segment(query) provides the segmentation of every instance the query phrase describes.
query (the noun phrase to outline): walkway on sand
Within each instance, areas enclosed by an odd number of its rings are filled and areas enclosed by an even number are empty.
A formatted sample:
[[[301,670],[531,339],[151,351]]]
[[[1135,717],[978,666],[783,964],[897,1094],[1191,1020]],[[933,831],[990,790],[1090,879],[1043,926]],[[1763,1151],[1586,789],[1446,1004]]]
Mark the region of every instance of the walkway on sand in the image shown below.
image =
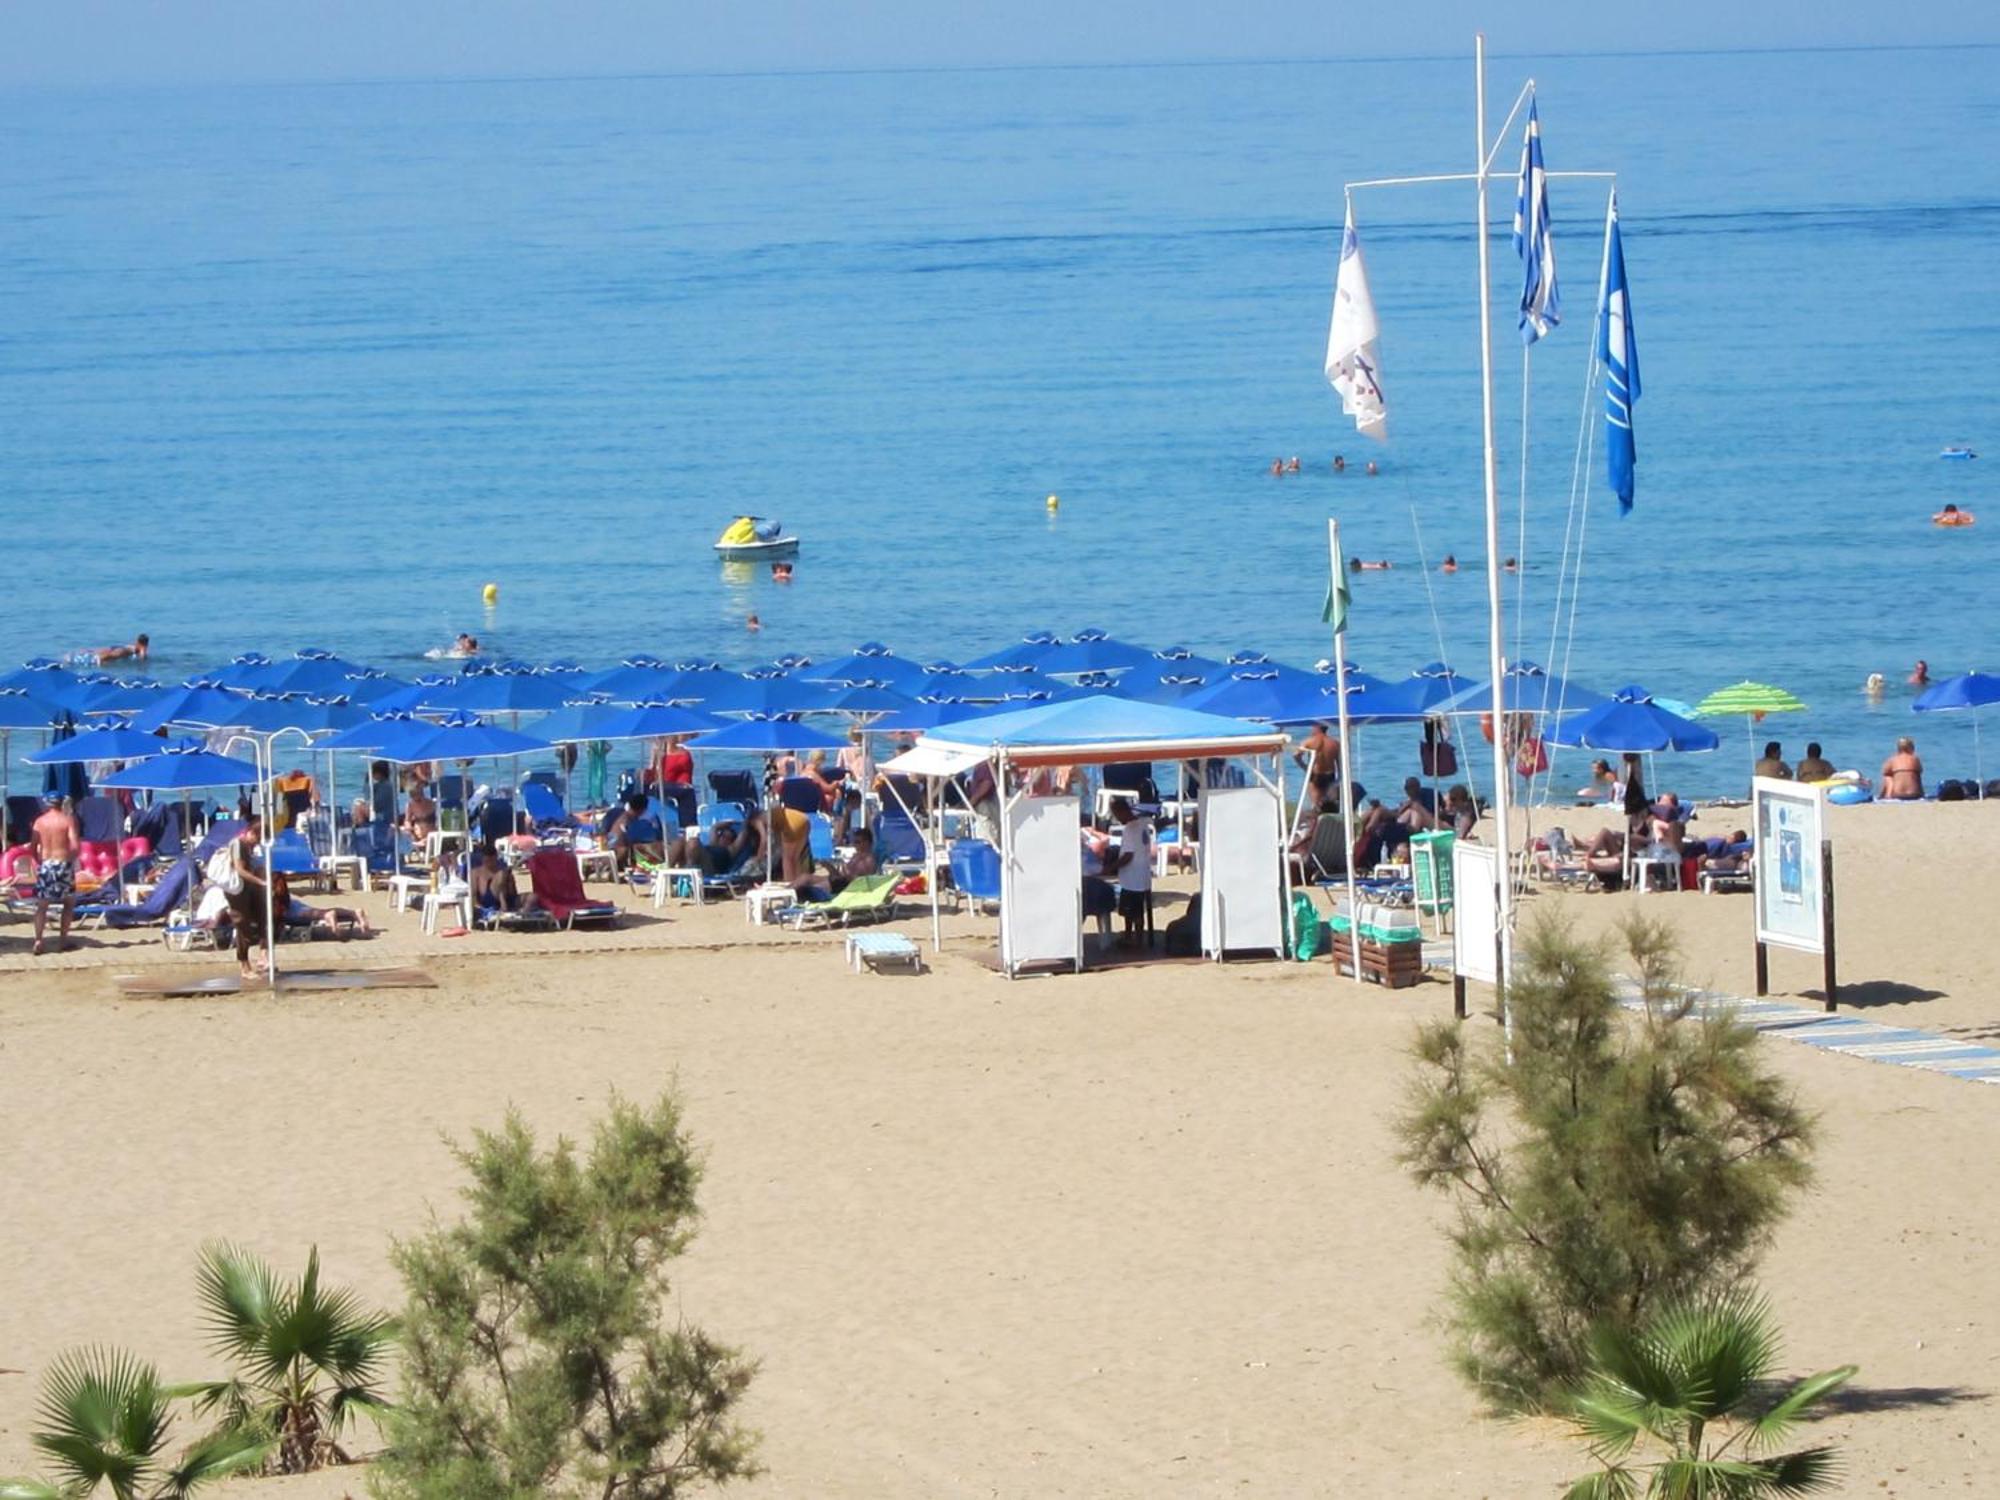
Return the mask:
[[[1887,1025],[1788,999],[1747,999],[1718,992],[1698,992],[1695,1005],[1698,1011],[1729,1009],[1756,1030],[1829,1051],[1874,1062],[1910,1067],[1980,1082],[2000,1084],[2000,1050],[1905,1027]],[[1643,1006],[1636,982],[1620,978],[1621,1002],[1634,1009]]]

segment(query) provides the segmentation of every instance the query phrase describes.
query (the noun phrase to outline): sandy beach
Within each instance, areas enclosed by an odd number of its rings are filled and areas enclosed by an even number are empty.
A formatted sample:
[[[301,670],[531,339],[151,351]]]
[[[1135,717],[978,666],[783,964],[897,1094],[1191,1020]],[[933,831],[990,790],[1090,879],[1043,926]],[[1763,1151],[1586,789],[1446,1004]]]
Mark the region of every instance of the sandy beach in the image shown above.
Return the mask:
[[[0,1473],[26,1471],[37,1374],[65,1346],[112,1341],[154,1358],[171,1379],[209,1374],[191,1284],[200,1241],[226,1235],[293,1269],[317,1243],[331,1275],[391,1303],[388,1241],[454,1209],[455,1168],[440,1137],[496,1122],[511,1103],[544,1133],[585,1131],[612,1088],[643,1097],[676,1080],[709,1160],[704,1230],[676,1283],[685,1314],[763,1361],[750,1401],[768,1471],[748,1496],[1526,1495],[1553,1492],[1584,1465],[1553,1427],[1485,1421],[1447,1366],[1433,1319],[1446,1269],[1439,1209],[1395,1168],[1391,1132],[1413,1022],[1449,1013],[1448,984],[1392,993],[1343,981],[1326,965],[1169,963],[1010,983],[989,969],[991,919],[951,917],[945,953],[919,978],[850,975],[834,938],[746,927],[739,907],[641,909],[610,935],[429,937],[369,896],[389,934],[370,943],[286,947],[287,966],[420,964],[437,989],[166,1000],[121,998],[117,974],[230,970],[227,961],[167,953],[153,934],[92,935],[74,954],[29,960],[24,923],[0,927],[0,1169],[8,1237],[0,1272]],[[1769,1040],[1759,1046],[1823,1119],[1818,1182],[1782,1228],[1763,1266],[1796,1372],[1854,1360],[1862,1375],[1814,1433],[1846,1448],[1850,1494],[1985,1494],[2000,1427],[2000,1288],[1993,1283],[2000,1089]],[[1990,1041],[1996,957],[1984,944],[2000,808],[1935,806],[1835,809],[1844,995],[1870,1017]],[[1751,957],[1746,896],[1535,896],[1597,930],[1634,906],[1670,917],[1687,937],[1690,978],[1745,991]],[[364,1493],[365,1474],[350,1469],[217,1491],[311,1500]],[[1782,991],[1817,987],[1817,961],[1784,955],[1772,976]],[[1537,816],[1587,830],[1589,812]]]

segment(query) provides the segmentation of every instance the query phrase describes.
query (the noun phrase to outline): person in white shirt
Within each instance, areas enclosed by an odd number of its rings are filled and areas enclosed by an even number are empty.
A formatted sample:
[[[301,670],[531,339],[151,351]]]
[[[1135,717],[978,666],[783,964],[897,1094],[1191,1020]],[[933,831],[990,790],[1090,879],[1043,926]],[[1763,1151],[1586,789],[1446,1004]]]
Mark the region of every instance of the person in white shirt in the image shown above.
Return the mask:
[[[1112,816],[1119,826],[1115,876],[1119,890],[1118,909],[1123,925],[1119,946],[1129,948],[1139,946],[1144,940],[1145,922],[1150,904],[1152,872],[1152,819],[1135,812],[1129,801],[1121,798],[1112,803]]]

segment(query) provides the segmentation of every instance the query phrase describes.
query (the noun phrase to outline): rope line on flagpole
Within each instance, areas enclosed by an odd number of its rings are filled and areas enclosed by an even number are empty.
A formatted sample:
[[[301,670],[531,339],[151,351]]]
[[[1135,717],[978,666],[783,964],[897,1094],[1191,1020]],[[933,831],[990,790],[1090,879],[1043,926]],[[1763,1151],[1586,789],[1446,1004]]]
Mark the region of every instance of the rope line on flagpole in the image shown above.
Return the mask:
[[[1416,504],[1411,500],[1409,507],[1431,621],[1434,639],[1437,645],[1439,662],[1449,669],[1450,663],[1430,575],[1430,570]],[[1407,477],[1405,483],[1406,493],[1408,489]]]

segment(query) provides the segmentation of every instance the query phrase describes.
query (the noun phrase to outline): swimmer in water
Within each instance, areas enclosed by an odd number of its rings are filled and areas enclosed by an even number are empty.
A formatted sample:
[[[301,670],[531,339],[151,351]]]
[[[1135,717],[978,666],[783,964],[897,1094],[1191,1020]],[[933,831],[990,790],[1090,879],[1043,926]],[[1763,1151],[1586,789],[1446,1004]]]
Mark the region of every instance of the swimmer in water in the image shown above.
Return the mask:
[[[1919,659],[1906,680],[1908,685],[1920,687],[1930,685],[1931,679],[1928,670],[1927,660]]]
[[[772,576],[774,581],[781,583],[790,583],[792,576],[792,565],[787,562],[777,562],[772,564]]]
[[[97,665],[102,666],[118,661],[129,660],[146,661],[149,655],[149,637],[141,632],[132,643],[98,648],[85,653],[94,658]]]
[[[1293,456],[1289,461],[1286,467],[1286,472],[1296,474],[1301,472],[1301,459],[1297,456]]]
[[[1366,474],[1370,476],[1375,476],[1379,474],[1379,469],[1375,461],[1369,460],[1366,466]]]
[[[1946,527],[1970,526],[1975,522],[1972,513],[1961,511],[1955,503],[1946,503],[1940,512],[1933,515],[1932,520],[1933,524]]]
[[[1274,458],[1271,462],[1269,471],[1272,476],[1281,476],[1284,472],[1284,466],[1282,458]]]
[[[757,614],[753,612],[746,617],[745,626],[746,630],[753,633],[760,632],[763,626]]]
[[[1448,554],[1441,564],[1440,571],[1452,575],[1458,571],[1459,566],[1454,555]]]
[[[1344,472],[1346,465],[1344,455],[1336,454],[1332,461],[1332,467],[1335,472]]]
[[[1869,697],[1878,699],[1883,696],[1887,681],[1881,672],[1870,673],[1864,684],[1864,691]]]
[[[1392,569],[1392,563],[1385,560],[1364,561],[1357,558],[1351,560],[1350,565],[1351,570],[1356,572],[1377,571],[1384,571]]]
[[[1520,570],[1516,559],[1511,556],[1504,560],[1503,571],[1510,574],[1517,574]]]

